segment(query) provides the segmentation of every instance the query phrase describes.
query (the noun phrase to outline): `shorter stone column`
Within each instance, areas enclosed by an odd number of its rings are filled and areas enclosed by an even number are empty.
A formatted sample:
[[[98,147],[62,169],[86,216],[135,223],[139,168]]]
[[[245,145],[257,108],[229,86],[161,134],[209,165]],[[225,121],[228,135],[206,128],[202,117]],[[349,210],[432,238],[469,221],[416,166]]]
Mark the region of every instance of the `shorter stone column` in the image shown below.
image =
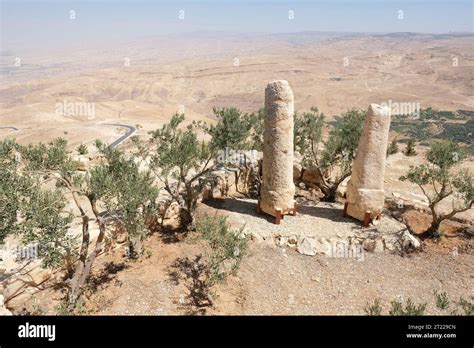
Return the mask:
[[[388,109],[376,104],[371,104],[367,113],[362,134],[358,146],[355,158],[352,167],[352,174],[347,186],[346,197],[345,213],[363,222],[367,226],[374,218],[378,218],[383,210],[385,197],[384,187],[383,189],[384,180],[386,157],[390,124],[390,114]]]

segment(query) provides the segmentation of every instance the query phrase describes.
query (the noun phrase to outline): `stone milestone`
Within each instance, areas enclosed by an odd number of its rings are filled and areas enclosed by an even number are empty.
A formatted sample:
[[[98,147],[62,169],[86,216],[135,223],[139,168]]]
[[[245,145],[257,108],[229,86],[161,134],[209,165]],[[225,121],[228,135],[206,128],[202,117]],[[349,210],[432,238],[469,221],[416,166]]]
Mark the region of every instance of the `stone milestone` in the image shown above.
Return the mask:
[[[379,217],[383,209],[385,196],[383,184],[384,180],[386,156],[390,124],[390,114],[388,110],[376,104],[371,104],[368,110],[363,129],[352,168],[352,174],[347,186],[346,197],[347,197],[345,210],[347,214],[367,224],[373,219]]]
[[[284,214],[295,214],[295,202],[294,200],[295,188],[293,180],[293,130],[294,100],[293,93],[287,81],[282,80],[270,82],[265,89],[265,105],[264,138],[262,169],[262,182],[260,194],[259,210],[276,217],[277,225]]]

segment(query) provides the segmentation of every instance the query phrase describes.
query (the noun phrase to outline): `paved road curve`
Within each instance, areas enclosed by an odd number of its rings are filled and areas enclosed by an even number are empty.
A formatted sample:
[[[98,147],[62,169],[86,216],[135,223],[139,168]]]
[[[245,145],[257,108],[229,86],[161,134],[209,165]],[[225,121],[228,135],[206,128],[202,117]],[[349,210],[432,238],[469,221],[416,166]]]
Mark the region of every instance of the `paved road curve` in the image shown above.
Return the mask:
[[[123,142],[130,137],[136,132],[136,128],[132,126],[128,125],[120,124],[106,124],[109,125],[114,126],[127,128],[128,129],[126,133],[121,136],[113,142],[110,144],[112,148],[116,148],[118,146]]]
[[[0,129],[11,129],[15,131],[19,131],[19,129],[15,127],[11,126],[0,126]]]

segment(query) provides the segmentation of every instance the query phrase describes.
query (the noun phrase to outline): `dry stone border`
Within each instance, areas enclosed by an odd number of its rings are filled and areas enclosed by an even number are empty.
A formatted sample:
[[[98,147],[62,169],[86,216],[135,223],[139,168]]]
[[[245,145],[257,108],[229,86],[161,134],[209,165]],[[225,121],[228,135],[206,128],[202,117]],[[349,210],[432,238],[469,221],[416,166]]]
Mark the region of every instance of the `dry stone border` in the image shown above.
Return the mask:
[[[228,222],[237,229],[244,225],[244,235],[249,236],[257,242],[269,243],[274,246],[283,248],[290,247],[305,255],[330,254],[336,245],[345,244],[349,248],[355,247],[362,248],[367,252],[394,252],[420,248],[421,244],[418,239],[410,234],[405,225],[387,214],[382,216],[380,220],[366,228],[360,225],[358,221],[352,218],[343,216],[343,205],[339,203],[320,202],[316,204],[310,201],[299,204],[299,213],[295,216],[288,216],[283,219],[280,225],[275,225],[272,218],[258,215],[255,210],[257,200],[242,198],[228,198],[221,199],[218,209],[222,210],[229,217]]]
[[[296,249],[300,254],[311,256],[319,254],[330,256],[334,256],[335,251],[343,248],[349,250],[353,248],[361,247],[364,251],[378,253],[399,251],[404,252],[417,249],[421,247],[421,242],[406,229],[396,233],[381,235],[377,232],[360,233],[352,237],[344,238],[316,238],[297,236],[286,237],[282,236],[275,236],[275,244],[282,247],[288,246]]]

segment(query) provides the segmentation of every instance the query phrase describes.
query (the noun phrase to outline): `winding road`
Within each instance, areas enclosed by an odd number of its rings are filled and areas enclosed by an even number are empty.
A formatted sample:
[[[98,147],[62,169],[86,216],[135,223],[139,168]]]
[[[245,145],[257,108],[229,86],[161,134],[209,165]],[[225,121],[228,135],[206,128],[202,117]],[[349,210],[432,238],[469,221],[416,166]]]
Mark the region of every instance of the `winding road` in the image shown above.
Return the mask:
[[[11,129],[15,131],[18,131],[19,129],[15,127],[11,126],[0,126],[0,129]]]

